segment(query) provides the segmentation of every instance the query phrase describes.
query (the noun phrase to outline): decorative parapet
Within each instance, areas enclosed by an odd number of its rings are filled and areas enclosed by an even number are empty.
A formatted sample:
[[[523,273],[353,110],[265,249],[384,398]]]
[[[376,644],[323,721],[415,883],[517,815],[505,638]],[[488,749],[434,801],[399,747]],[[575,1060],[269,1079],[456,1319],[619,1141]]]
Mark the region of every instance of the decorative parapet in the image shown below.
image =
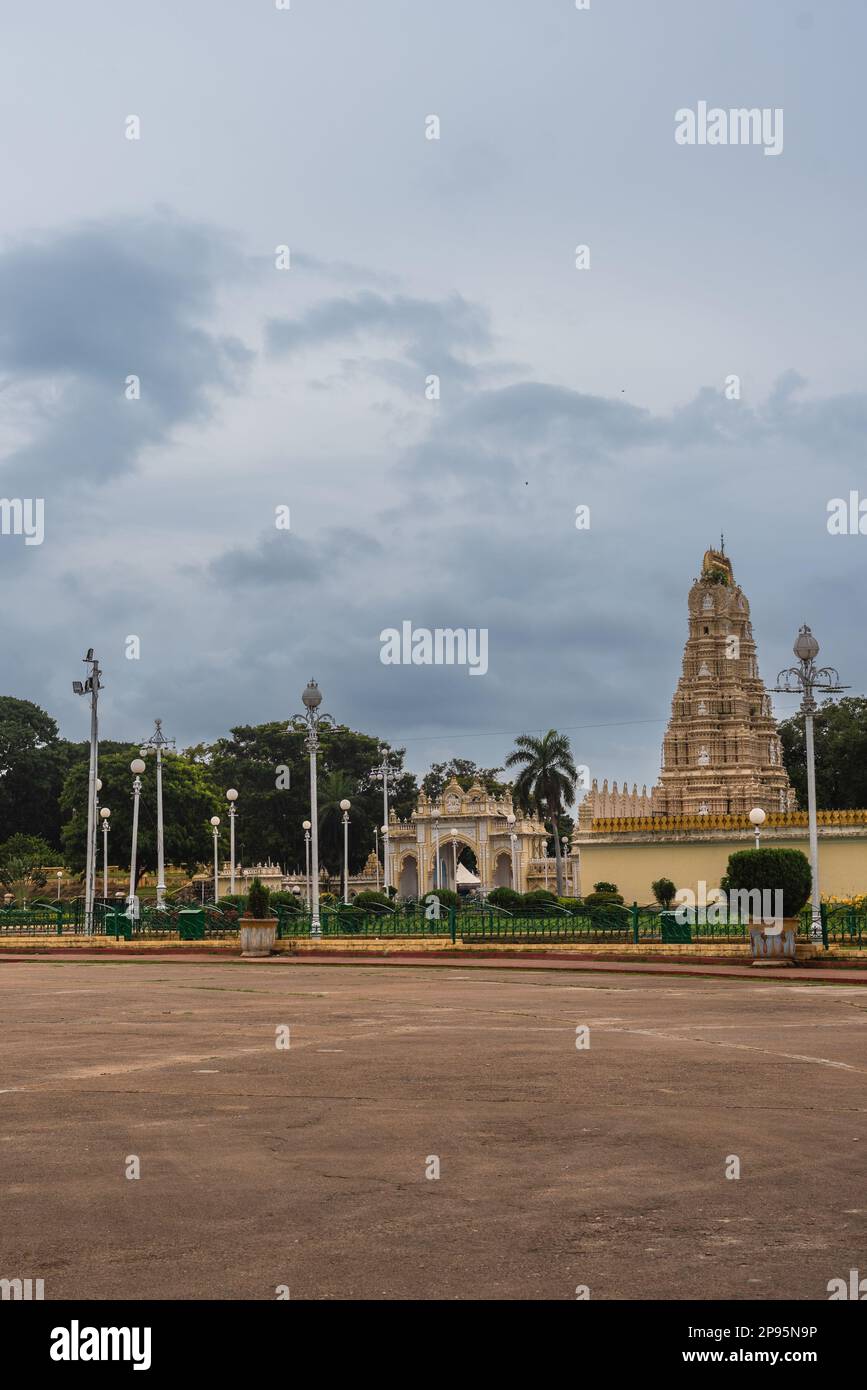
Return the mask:
[[[715,815],[689,815],[621,817],[593,817],[589,828],[591,833],[623,833],[646,832],[663,833],[680,830],[754,830],[747,815],[719,814]],[[817,811],[818,826],[867,826],[867,810],[863,809]],[[806,811],[769,812],[762,829],[801,827],[808,827],[808,815]]]

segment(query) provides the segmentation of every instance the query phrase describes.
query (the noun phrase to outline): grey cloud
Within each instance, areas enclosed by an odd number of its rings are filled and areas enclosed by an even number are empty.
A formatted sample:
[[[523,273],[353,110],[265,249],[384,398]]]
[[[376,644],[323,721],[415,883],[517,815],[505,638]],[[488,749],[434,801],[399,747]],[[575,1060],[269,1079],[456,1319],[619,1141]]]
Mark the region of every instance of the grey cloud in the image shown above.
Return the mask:
[[[334,298],[318,303],[295,320],[271,318],[266,326],[266,345],[274,355],[288,355],[334,343],[344,343],[371,335],[385,335],[404,344],[406,354],[419,366],[430,372],[453,370],[465,379],[471,374],[471,365],[455,357],[455,350],[486,352],[492,349],[492,339],[486,312],[457,294],[441,302],[397,295],[388,297],[367,290],[354,296]]]
[[[131,470],[145,447],[160,443],[178,423],[209,420],[214,410],[213,391],[232,392],[253,355],[237,337],[218,334],[206,325],[216,310],[218,292],[241,264],[230,244],[214,230],[165,216],[87,224],[67,232],[8,247],[0,258],[0,299],[5,307],[0,334],[0,366],[17,386],[42,380],[57,383],[56,398],[35,411],[31,441],[12,452],[5,464],[4,486],[68,488],[73,482],[103,479]],[[141,400],[127,401],[123,383],[131,373],[141,379]]]

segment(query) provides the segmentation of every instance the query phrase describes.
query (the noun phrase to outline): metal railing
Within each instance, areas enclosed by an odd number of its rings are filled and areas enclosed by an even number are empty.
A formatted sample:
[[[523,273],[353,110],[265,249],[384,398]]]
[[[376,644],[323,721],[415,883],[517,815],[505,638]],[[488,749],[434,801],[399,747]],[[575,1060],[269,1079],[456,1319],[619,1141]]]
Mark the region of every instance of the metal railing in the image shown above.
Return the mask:
[[[680,923],[672,912],[635,903],[631,905],[609,904],[552,915],[521,915],[518,909],[508,913],[492,908],[463,911],[450,907],[436,918],[415,907],[404,907],[393,913],[379,913],[346,906],[323,909],[320,919],[321,936],[326,939],[345,938],[397,939],[450,938],[454,942],[520,942],[574,941],[647,944],[749,943],[751,924],[719,910],[701,913],[691,912],[689,921]],[[237,937],[241,920],[236,907],[217,903],[172,905],[162,910],[143,905],[136,920],[130,920],[123,905],[99,899],[94,906],[93,934],[123,940],[217,940]],[[25,907],[0,908],[0,937],[85,934],[84,903],[79,899],[58,903],[34,902]],[[822,939],[825,947],[867,948],[867,907],[822,903]],[[274,909],[277,939],[310,938],[312,923],[308,912],[293,912],[281,904]],[[798,937],[810,936],[810,910],[807,906],[800,915]]]

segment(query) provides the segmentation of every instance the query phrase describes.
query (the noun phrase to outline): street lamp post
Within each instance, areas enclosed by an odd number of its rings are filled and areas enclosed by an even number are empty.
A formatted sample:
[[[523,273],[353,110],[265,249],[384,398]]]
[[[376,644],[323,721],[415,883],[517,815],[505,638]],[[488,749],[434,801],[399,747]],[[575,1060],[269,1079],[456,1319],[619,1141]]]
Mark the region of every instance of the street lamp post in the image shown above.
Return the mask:
[[[98,761],[98,693],[101,687],[99,663],[91,647],[82,661],[91,667],[90,675],[83,681],[73,681],[73,692],[80,695],[89,694],[91,698],[90,747],[88,786],[88,803],[85,902],[85,934],[90,935],[93,930],[93,907],[95,892],[95,852],[97,779]]]
[[[509,813],[506,818],[509,829],[509,834],[511,854],[512,885],[513,891],[517,891],[516,854],[516,849],[517,837],[514,831],[514,827],[516,820],[514,813]]]
[[[349,813],[351,804],[349,800],[343,799],[340,803],[340,808],[343,813],[344,849],[344,894],[343,898],[344,904],[348,904],[349,900],[348,887],[348,841]]]
[[[818,839],[816,797],[813,718],[817,707],[815,693],[836,694],[847,688],[841,685],[839,674],[835,668],[828,667],[816,668],[815,660],[820,648],[808,625],[802,625],[793,647],[799,665],[785,669],[778,674],[775,692],[802,694],[801,709],[805,722],[805,731],[809,834],[812,882],[811,899],[811,940],[822,940],[821,911],[818,864]]]
[[[157,893],[156,906],[158,910],[165,910],[165,894],[166,890],[165,879],[164,830],[162,785],[162,750],[167,747],[173,748],[175,741],[166,737],[162,731],[162,719],[156,719],[154,732],[147,744],[143,746],[142,753],[156,753],[157,825]]]
[[[376,826],[374,827],[375,839],[376,880],[376,890],[378,893],[380,888],[379,865],[379,830]]]
[[[755,830],[755,848],[757,851],[760,847],[760,838],[761,828],[766,820],[766,814],[762,807],[755,807],[749,813],[749,819]]]
[[[230,844],[230,892],[233,896],[235,892],[235,820],[236,810],[235,803],[238,797],[237,789],[231,788],[226,793],[226,797],[229,802]]]
[[[145,770],[145,761],[140,757],[132,760],[130,764],[130,770],[134,774],[133,787],[133,805],[130,874],[128,905],[128,914],[131,918],[135,915],[136,897],[136,870],[139,805],[141,789],[141,775]]]
[[[449,831],[450,835],[452,848],[453,866],[453,891],[457,892],[457,850],[456,848],[458,831],[454,827]]]
[[[440,864],[439,841],[439,824],[440,810],[437,808],[432,808],[431,815],[433,821],[435,850],[435,870],[434,886],[437,891],[440,886]]]
[[[100,809],[100,817],[102,822],[103,840],[103,896],[106,903],[108,898],[108,836],[110,827],[109,823],[111,811],[107,806]]]
[[[57,898],[59,905],[62,900],[61,886],[62,882],[62,870],[58,870],[56,875],[57,879]]]
[[[310,859],[311,829],[311,822],[305,819],[302,824],[304,829],[305,847],[306,869],[306,904],[308,913],[311,909]]]
[[[380,826],[380,833],[382,837],[383,849],[383,890],[388,897],[388,886],[389,882],[388,865],[389,841],[389,832],[387,823]]]
[[[320,887],[319,878],[317,776],[317,754],[319,747],[319,729],[320,717],[318,710],[322,700],[322,695],[316,682],[311,680],[302,694],[308,731],[306,742],[310,763],[310,816],[312,839],[311,885],[312,889],[311,922],[311,937],[321,937],[319,898]]]
[[[220,817],[214,816],[209,820],[213,830],[214,877],[214,901],[216,904],[219,900],[219,833]]]
[[[383,817],[384,823],[382,832],[386,840],[384,847],[384,889],[387,896],[390,880],[387,847],[389,814],[388,799],[388,754],[390,750],[387,744],[382,744],[379,749],[382,759],[381,763],[372,769],[372,773],[375,778],[382,781],[383,787]]]

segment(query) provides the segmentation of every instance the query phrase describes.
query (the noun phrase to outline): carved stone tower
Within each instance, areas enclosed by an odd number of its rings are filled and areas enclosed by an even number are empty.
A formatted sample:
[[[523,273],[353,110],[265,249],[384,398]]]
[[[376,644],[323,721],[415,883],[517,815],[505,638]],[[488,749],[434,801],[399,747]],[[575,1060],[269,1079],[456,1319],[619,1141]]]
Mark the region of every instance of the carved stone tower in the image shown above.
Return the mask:
[[[684,651],[682,672],[672,703],[672,714],[664,740],[661,778],[652,791],[653,815],[696,815],[743,814],[757,806],[770,813],[795,809],[795,796],[782,762],[782,752],[770,700],[759,674],[748,600],[734,580],[732,565],[721,546],[719,550],[709,549],[704,555],[701,575],[693,584],[688,597],[689,634]]]

